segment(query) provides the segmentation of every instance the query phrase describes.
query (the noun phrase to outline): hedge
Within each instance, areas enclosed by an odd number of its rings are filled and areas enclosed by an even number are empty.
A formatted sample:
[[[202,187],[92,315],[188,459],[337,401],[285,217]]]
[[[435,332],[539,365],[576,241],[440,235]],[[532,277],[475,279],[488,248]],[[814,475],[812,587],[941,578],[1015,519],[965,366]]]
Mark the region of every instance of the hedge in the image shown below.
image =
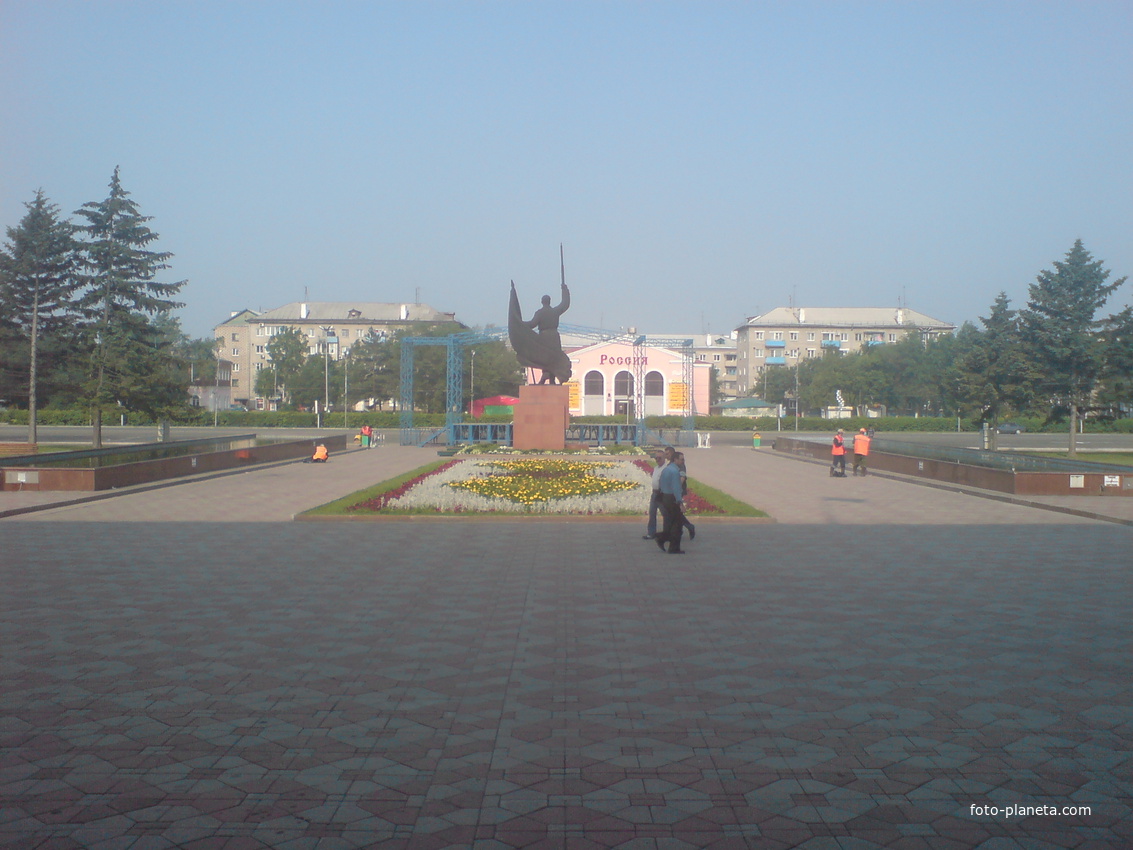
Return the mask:
[[[900,417],[833,419],[803,417],[798,420],[798,431],[829,432],[839,427],[848,431],[871,427],[880,432],[956,432],[956,419],[952,417]],[[317,419],[315,413],[292,411],[220,411],[216,416],[217,425],[225,427],[270,428],[286,427],[315,428]],[[794,418],[700,416],[695,418],[695,429],[703,431],[746,431],[775,432],[780,426],[785,431],[795,431]],[[38,411],[38,423],[45,426],[56,425],[90,426],[90,415],[87,409],[49,409]],[[347,419],[348,428],[356,429],[365,424],[381,429],[400,428],[399,413],[394,411],[349,412]],[[1133,418],[1116,420],[1085,420],[1085,433],[1133,433]],[[1012,419],[1031,433],[1067,433],[1068,425],[1065,420],[1049,422],[1037,417],[1020,417]],[[213,425],[212,411],[188,409],[169,421],[173,425]],[[681,429],[685,422],[681,416],[652,416],[646,418],[646,427],[653,429]],[[27,425],[28,410],[0,409],[0,424]],[[443,427],[446,415],[417,413],[414,417],[414,427]],[[625,424],[625,416],[582,416],[572,420],[578,423],[607,424]],[[142,426],[157,425],[153,418],[141,413],[128,413],[126,424]],[[513,417],[496,414],[474,419],[466,417],[465,422],[492,423],[510,422]],[[324,427],[341,429],[343,420],[341,410],[324,416]],[[979,431],[982,423],[973,419],[961,419],[961,431]],[[117,415],[104,415],[104,425],[118,425]]]

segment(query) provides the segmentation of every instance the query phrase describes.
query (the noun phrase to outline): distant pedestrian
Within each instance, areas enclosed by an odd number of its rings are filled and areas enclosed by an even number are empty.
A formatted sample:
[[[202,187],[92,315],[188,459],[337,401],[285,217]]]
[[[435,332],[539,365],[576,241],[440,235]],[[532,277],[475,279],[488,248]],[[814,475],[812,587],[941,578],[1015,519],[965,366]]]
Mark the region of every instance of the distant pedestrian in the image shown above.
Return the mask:
[[[832,463],[830,474],[833,477],[846,477],[846,464],[845,457],[846,451],[844,439],[844,430],[839,428],[833,438],[832,449]]]
[[[649,505],[647,528],[647,532],[642,539],[651,540],[656,539],[657,531],[657,516],[661,506],[660,476],[667,461],[665,450],[659,449],[654,452],[655,467],[652,473],[652,492]]]
[[[327,462],[329,455],[328,449],[325,445],[320,443],[317,446],[311,459],[311,462],[318,463],[323,463]]]
[[[867,459],[870,449],[870,439],[865,428],[862,428],[855,436],[853,442],[853,450],[854,454],[853,467],[853,474],[856,476],[860,475],[865,476],[867,473]]]
[[[372,427],[368,424],[364,424],[360,430],[362,448],[368,448],[372,445],[373,431]]]

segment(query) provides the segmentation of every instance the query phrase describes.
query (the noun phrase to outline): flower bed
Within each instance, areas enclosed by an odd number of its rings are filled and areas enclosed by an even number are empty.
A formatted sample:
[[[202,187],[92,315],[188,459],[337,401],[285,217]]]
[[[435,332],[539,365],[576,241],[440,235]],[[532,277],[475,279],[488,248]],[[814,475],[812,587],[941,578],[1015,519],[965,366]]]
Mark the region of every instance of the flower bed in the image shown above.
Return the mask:
[[[628,462],[566,459],[559,458],[494,459],[453,459],[433,469],[411,477],[386,492],[344,508],[347,513],[426,514],[500,513],[525,514],[588,515],[641,514],[647,512],[651,491],[652,464],[640,461]],[[728,513],[690,490],[685,499],[686,512],[691,514]]]
[[[518,460],[453,460],[432,471],[416,477],[388,492],[351,507],[351,511],[399,511],[457,513],[525,513],[592,514],[641,513],[647,510],[650,493],[650,477],[632,464],[607,461],[596,462],[546,458]]]

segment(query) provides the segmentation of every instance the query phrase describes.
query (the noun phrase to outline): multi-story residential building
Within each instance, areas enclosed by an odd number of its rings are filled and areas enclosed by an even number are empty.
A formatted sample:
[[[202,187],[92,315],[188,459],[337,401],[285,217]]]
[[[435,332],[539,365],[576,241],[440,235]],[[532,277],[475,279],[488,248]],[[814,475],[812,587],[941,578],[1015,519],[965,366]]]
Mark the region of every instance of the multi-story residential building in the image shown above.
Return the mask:
[[[695,335],[694,340],[695,355],[697,363],[706,363],[716,370],[717,389],[721,399],[737,397],[738,364],[737,343],[738,334],[735,330],[726,335],[710,334]]]
[[[736,390],[739,395],[749,395],[756,388],[765,368],[796,363],[801,359],[821,356],[824,352],[835,351],[841,354],[858,351],[865,347],[896,342],[910,333],[916,333],[925,339],[955,332],[955,326],[907,308],[852,307],[829,308],[778,307],[765,314],[750,318],[737,329],[737,373]]]
[[[245,309],[233,312],[230,318],[216,326],[214,331],[220,349],[219,356],[231,361],[231,396],[233,403],[246,404],[249,408],[264,409],[268,400],[256,396],[254,390],[256,373],[270,364],[266,346],[273,335],[293,327],[306,335],[311,355],[326,351],[332,360],[343,357],[353,343],[369,335],[388,336],[403,328],[422,327],[439,323],[453,323],[465,327],[456,321],[454,313],[445,313],[423,304],[367,302],[293,302],[268,311],[260,312]]]

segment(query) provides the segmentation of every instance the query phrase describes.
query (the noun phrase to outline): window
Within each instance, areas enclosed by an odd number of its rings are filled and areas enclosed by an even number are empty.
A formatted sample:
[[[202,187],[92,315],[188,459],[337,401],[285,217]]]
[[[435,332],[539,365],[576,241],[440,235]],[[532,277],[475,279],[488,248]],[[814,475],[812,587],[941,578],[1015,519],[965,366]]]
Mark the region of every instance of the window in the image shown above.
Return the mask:
[[[781,331],[772,332],[772,333],[770,338],[774,340],[783,340],[783,332]]]
[[[239,341],[239,334],[235,332],[231,334],[231,341],[235,342]]]
[[[345,328],[340,331],[340,336],[344,338],[350,338],[350,330],[347,328]]]
[[[754,337],[757,340],[763,340],[764,336],[763,332],[762,331],[759,331],[755,332]]]
[[[255,371],[257,372],[261,371],[264,367],[264,363],[256,363],[254,366]]]
[[[233,363],[232,366],[232,372],[236,372],[240,371],[240,364],[238,363]]]
[[[892,342],[896,341],[896,334],[889,334],[889,341]]]
[[[614,392],[615,396],[623,398],[634,395],[634,386],[633,375],[629,372],[624,370],[616,374],[614,381]]]
[[[238,348],[232,348],[231,352],[233,357],[239,356],[240,354],[240,349]]]
[[[790,332],[790,339],[793,340],[798,340],[799,336],[798,332]]]
[[[263,336],[265,333],[265,328],[262,324],[257,327],[257,336]]]
[[[584,381],[584,394],[589,396],[600,395],[604,395],[604,376],[596,370],[592,370],[586,374]]]
[[[813,332],[808,332],[807,336],[807,340],[810,341],[814,341],[815,339],[815,333]]]
[[[718,354],[714,354],[713,356],[713,360],[714,362],[718,362],[721,360],[721,356]]]
[[[664,395],[664,379],[661,373],[656,371],[652,371],[647,373],[644,379],[645,396],[657,396],[659,397]]]
[[[725,374],[729,376],[733,376],[737,374],[737,368],[734,366],[725,366]]]
[[[859,341],[858,342],[862,341],[862,334],[860,333],[856,333],[855,336],[855,341]]]
[[[734,362],[737,358],[737,354],[725,354],[725,362]]]
[[[265,350],[265,346],[261,345],[256,345],[255,347],[256,353],[263,354]]]
[[[231,386],[234,387],[238,387],[239,385],[239,379],[233,378],[231,381]]]
[[[812,348],[808,348],[807,351],[807,356],[808,358],[812,358],[816,356],[816,349]]]

